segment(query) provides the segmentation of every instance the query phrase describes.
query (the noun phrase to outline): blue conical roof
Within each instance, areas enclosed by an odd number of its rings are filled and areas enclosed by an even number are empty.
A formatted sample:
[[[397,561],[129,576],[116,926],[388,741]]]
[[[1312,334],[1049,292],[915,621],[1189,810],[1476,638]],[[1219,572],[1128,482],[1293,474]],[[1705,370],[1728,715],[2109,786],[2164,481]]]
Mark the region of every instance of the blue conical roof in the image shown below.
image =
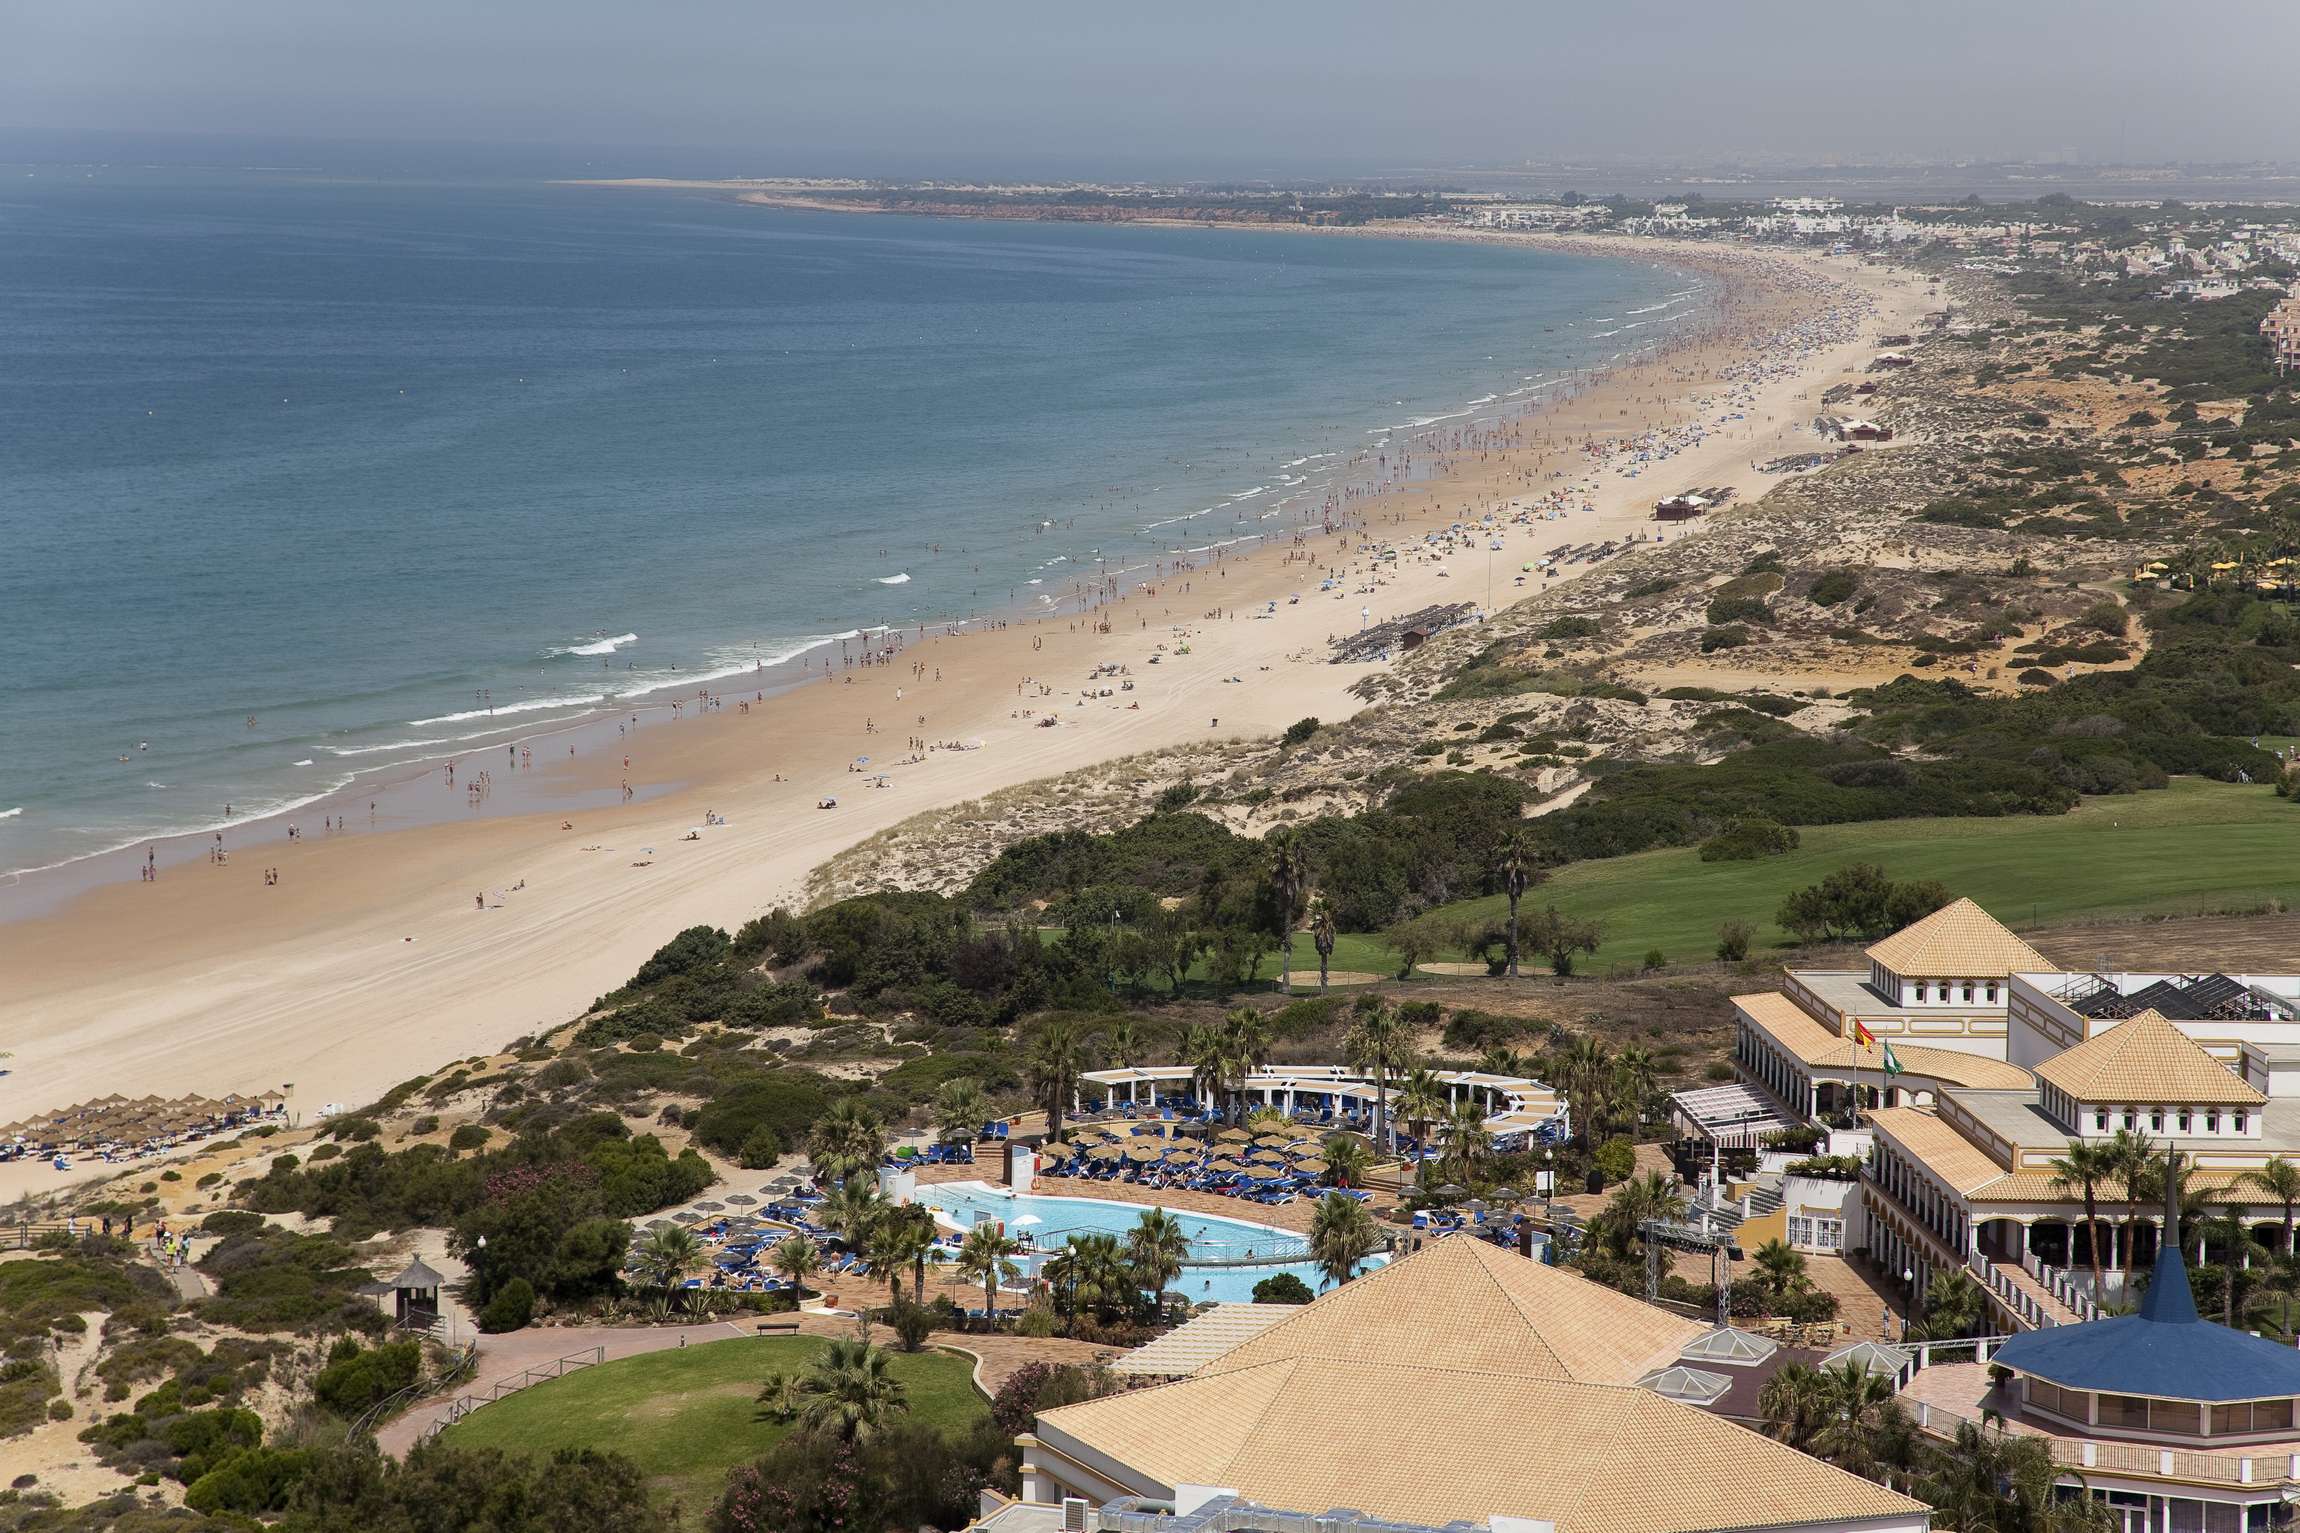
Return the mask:
[[[2196,1402],[2218,1402],[2300,1395],[2300,1350],[2206,1321],[2197,1313],[2183,1257],[2173,1241],[2162,1244],[2148,1289],[2136,1313],[2023,1333],[2001,1344],[1991,1359],[2008,1369],[2071,1389]]]

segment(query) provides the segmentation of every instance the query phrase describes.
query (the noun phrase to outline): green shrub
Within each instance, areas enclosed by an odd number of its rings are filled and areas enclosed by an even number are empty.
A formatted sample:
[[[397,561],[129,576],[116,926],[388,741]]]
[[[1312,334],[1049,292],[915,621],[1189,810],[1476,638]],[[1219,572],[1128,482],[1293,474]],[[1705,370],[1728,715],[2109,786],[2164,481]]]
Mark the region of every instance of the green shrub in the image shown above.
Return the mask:
[[[388,1397],[415,1384],[420,1374],[422,1359],[420,1344],[414,1341],[386,1343],[369,1349],[347,1340],[313,1380],[314,1397],[321,1406],[339,1416],[351,1419]]]
[[[451,1132],[448,1142],[450,1151],[458,1154],[480,1148],[488,1143],[492,1137],[491,1129],[478,1124],[467,1123],[458,1126]]]
[[[1750,641],[1747,628],[1737,625],[1721,626],[1704,629],[1699,641],[1700,652],[1705,654],[1744,646]]]
[[[1320,722],[1315,716],[1300,719],[1286,729],[1280,737],[1280,745],[1284,748],[1291,748],[1307,742],[1319,730]]]
[[[1615,1136],[1600,1144],[1592,1154],[1592,1164],[1608,1184],[1617,1184],[1626,1180],[1635,1173],[1635,1142],[1624,1136]]]
[[[1752,815],[1733,819],[1723,830],[1699,845],[1699,858],[1705,862],[1755,860],[1789,853],[1800,845],[1801,838],[1797,830],[1765,817]]]
[[[1838,605],[1852,598],[1859,589],[1859,578],[1853,571],[1840,569],[1827,572],[1818,578],[1808,592],[1808,599],[1817,605],[1826,607]]]
[[[1585,616],[1568,616],[1555,619],[1537,632],[1536,637],[1544,640],[1557,641],[1577,640],[1597,637],[1601,631],[1601,624],[1597,619]]]
[[[514,1277],[500,1288],[482,1309],[478,1322],[481,1331],[492,1333],[510,1332],[524,1328],[532,1320],[535,1304],[535,1290],[525,1277]]]
[[[1301,1278],[1290,1272],[1280,1272],[1257,1282],[1252,1292],[1252,1302],[1259,1304],[1305,1305],[1311,1302],[1315,1296]]]
[[[195,1511],[212,1514],[235,1513],[251,1517],[285,1510],[289,1497],[310,1467],[314,1457],[310,1450],[252,1447],[228,1456],[190,1484],[185,1493],[185,1505]]]

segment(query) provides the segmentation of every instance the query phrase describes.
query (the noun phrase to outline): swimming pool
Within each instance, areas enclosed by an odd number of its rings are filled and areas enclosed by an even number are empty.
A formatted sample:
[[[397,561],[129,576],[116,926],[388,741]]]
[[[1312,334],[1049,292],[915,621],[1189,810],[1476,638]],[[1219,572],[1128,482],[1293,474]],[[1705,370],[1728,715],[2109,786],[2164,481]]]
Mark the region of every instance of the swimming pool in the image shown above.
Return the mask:
[[[1291,1273],[1315,1292],[1325,1280],[1315,1264],[1308,1259],[1306,1238],[1293,1231],[1253,1222],[1169,1209],[1189,1240],[1190,1259],[1172,1288],[1196,1302],[1250,1302],[1255,1284],[1279,1273]],[[1060,1248],[1075,1234],[1104,1233],[1125,1237],[1150,1205],[1083,1198],[1010,1194],[979,1181],[925,1185],[917,1188],[917,1197],[960,1231],[985,1220],[1003,1222],[1011,1234],[1030,1234],[1041,1247]],[[1020,1261],[1033,1281],[1053,1250],[1042,1250]],[[1369,1267],[1386,1258],[1369,1258]]]

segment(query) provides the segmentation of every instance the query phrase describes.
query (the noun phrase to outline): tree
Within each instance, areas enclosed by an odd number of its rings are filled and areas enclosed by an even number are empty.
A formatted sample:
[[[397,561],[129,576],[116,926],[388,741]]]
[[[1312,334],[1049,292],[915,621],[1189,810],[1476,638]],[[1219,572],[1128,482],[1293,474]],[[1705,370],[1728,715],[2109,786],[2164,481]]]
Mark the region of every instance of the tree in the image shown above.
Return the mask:
[[[670,1533],[678,1524],[672,1508],[653,1502],[645,1476],[631,1459],[591,1450],[562,1449],[549,1455],[448,1447],[434,1440],[411,1449],[402,1462],[352,1442],[314,1450],[287,1499],[287,1509],[277,1527],[288,1533],[334,1533],[343,1529],[487,1528],[493,1533],[552,1533],[579,1528],[628,1533]]]
[[[1275,910],[1281,954],[1281,992],[1290,994],[1294,928],[1309,881],[1309,870],[1304,848],[1292,830],[1280,829],[1271,832],[1266,839],[1270,852],[1268,884]]]
[[[675,1225],[650,1232],[633,1265],[634,1270],[651,1286],[663,1291],[667,1295],[676,1288],[687,1272],[701,1260],[704,1248],[701,1241],[688,1229]]]
[[[1550,905],[1532,920],[1528,934],[1533,946],[1547,957],[1555,974],[1563,978],[1572,974],[1577,954],[1594,954],[1601,940],[1601,928],[1597,923],[1565,915]]]
[[[1473,1097],[1465,1097],[1455,1103],[1446,1119],[1444,1131],[1444,1147],[1441,1164],[1449,1180],[1468,1183],[1481,1174],[1493,1158],[1493,1140],[1485,1125],[1487,1114],[1483,1105]]]
[[[1643,1124],[1646,1106],[1656,1097],[1660,1075],[1659,1064],[1652,1052],[1640,1044],[1630,1043],[1624,1045],[1614,1061],[1614,1102],[1628,1113],[1633,1130]]]
[[[1419,1146],[1426,1146],[1431,1125],[1445,1117],[1448,1111],[1447,1090],[1428,1066],[1416,1065],[1400,1079],[1396,1109],[1396,1116],[1406,1124],[1410,1134]]]
[[[1767,1434],[1797,1450],[1806,1452],[1828,1409],[1827,1390],[1816,1367],[1792,1361],[1783,1365],[1761,1388],[1758,1403]]]
[[[1988,1318],[1986,1296],[1978,1282],[1961,1270],[1945,1268],[1934,1271],[1927,1284],[1919,1329],[1926,1340],[1953,1340],[1977,1333]]]
[[[1652,1220],[1676,1220],[1683,1211],[1673,1178],[1665,1172],[1653,1171],[1619,1184],[1593,1224],[1613,1252],[1625,1256],[1643,1249],[1643,1225]]]
[[[1350,1187],[1362,1180],[1371,1162],[1372,1154],[1366,1141],[1350,1133],[1337,1131],[1328,1135],[1321,1146],[1321,1154],[1328,1167],[1326,1178],[1330,1185],[1337,1187]]]
[[[1139,1286],[1154,1298],[1178,1280],[1189,1252],[1189,1238],[1178,1220],[1162,1209],[1151,1209],[1142,1214],[1137,1224],[1127,1237],[1127,1257]]]
[[[938,1090],[933,1106],[933,1116],[939,1140],[946,1143],[972,1142],[980,1133],[990,1114],[989,1100],[978,1081],[971,1077],[956,1077],[944,1082]]]
[[[1360,1264],[1379,1247],[1381,1236],[1373,1218],[1356,1198],[1335,1191],[1321,1198],[1314,1211],[1309,1238],[1310,1254],[1327,1280],[1339,1286],[1354,1277]]]
[[[859,1098],[849,1097],[836,1101],[818,1122],[809,1138],[808,1149],[817,1176],[839,1183],[874,1172],[884,1154],[885,1143],[882,1125]]]
[[[1519,978],[1520,935],[1519,930],[1519,906],[1524,893],[1539,877],[1538,861],[1523,826],[1512,827],[1502,842],[1499,855],[1498,875],[1507,900],[1508,911],[1506,924],[1507,972],[1511,979]]]
[[[1252,1293],[1252,1302],[1259,1304],[1275,1304],[1302,1305],[1311,1302],[1314,1296],[1308,1286],[1291,1272],[1280,1272],[1258,1282]]]
[[[1719,925],[1716,955],[1721,962],[1736,963],[1746,959],[1754,933],[1750,922],[1730,918]]]
[[[1097,1232],[1073,1235],[1061,1251],[1046,1263],[1044,1274],[1053,1291],[1057,1309],[1070,1316],[1084,1311],[1103,1321],[1135,1308],[1140,1299],[1136,1275],[1128,1260],[1127,1246],[1114,1234]]]
[[[1032,1040],[1025,1069],[1026,1084],[1047,1112],[1049,1142],[1059,1143],[1063,1141],[1065,1107],[1076,1091],[1078,1077],[1090,1065],[1093,1037],[1071,1018],[1056,1016],[1045,1020]]]
[[[912,1273],[914,1302],[922,1303],[925,1266],[938,1233],[932,1211],[924,1205],[914,1203],[890,1207],[875,1222],[868,1238],[869,1263],[888,1281],[893,1302],[900,1303],[901,1275],[907,1267]]]
[[[2062,1193],[2080,1189],[2085,1212],[2094,1297],[2105,1297],[2100,1251],[2097,1199],[2099,1187],[2116,1170],[2104,1147],[2073,1139],[2067,1142],[2065,1154],[2050,1161],[2053,1189]]]
[[[824,1224],[841,1234],[850,1248],[860,1250],[869,1242],[875,1224],[891,1207],[871,1182],[857,1179],[839,1185],[821,1206]]]
[[[1768,1239],[1754,1252],[1754,1261],[1765,1285],[1775,1296],[1780,1297],[1801,1293],[1810,1287],[1806,1261],[1802,1254],[1779,1239]]]
[[[794,1234],[779,1242],[769,1254],[769,1263],[772,1269],[792,1285],[796,1298],[803,1302],[808,1284],[822,1266],[820,1249],[812,1239],[802,1234]]]
[[[1227,1111],[1232,1054],[1219,1028],[1206,1025],[1191,1025],[1183,1034],[1179,1049],[1179,1062],[1190,1066],[1192,1087],[1199,1100],[1211,1112]]]
[[[849,1443],[869,1441],[891,1418],[909,1410],[905,1387],[890,1371],[890,1354],[864,1340],[842,1338],[831,1340],[822,1354],[796,1383],[796,1422],[802,1430]]]
[[[2086,1494],[2065,1497],[2058,1486],[2068,1470],[2054,1461],[2047,1438],[1990,1431],[1968,1421],[1959,1423],[1951,1444],[1927,1456],[1929,1468],[1914,1492],[1935,1508],[1938,1525],[1965,1533],[2079,1533],[2083,1530],[2106,1530],[2116,1524],[2109,1505]]]
[[[977,1224],[966,1233],[961,1242],[957,1266],[961,1275],[984,1284],[985,1314],[992,1317],[996,1316],[996,1289],[999,1282],[1019,1275],[1020,1268],[1011,1259],[1020,1248],[1014,1240],[993,1224]]]
[[[1376,1091],[1375,1139],[1395,1155],[1395,1136],[1389,1125],[1387,1085],[1389,1075],[1409,1057],[1412,1043],[1410,1031],[1389,1003],[1377,1000],[1369,1009],[1364,1009],[1345,1037],[1344,1049],[1352,1065],[1373,1074]]]
[[[1309,913],[1309,927],[1319,962],[1319,993],[1325,993],[1328,988],[1331,959],[1335,948],[1338,934],[1332,910],[1322,897],[1313,901]]]
[[[2135,1232],[2142,1198],[2159,1199],[2162,1193],[2161,1174],[2155,1162],[2155,1146],[2149,1134],[2120,1128],[2104,1146],[2106,1164],[2113,1176],[2123,1184],[2125,1209],[2123,1262],[2128,1289],[2134,1265]],[[2150,1183],[2156,1183],[2152,1193]]]
[[[1561,1072],[1568,1085],[1568,1104],[1575,1131],[1584,1144],[1594,1144],[1602,1133],[1605,1106],[1612,1093],[1608,1089],[1614,1070],[1614,1060],[1602,1040],[1590,1033],[1575,1036],[1564,1052]]]
[[[1882,937],[1949,903],[1950,892],[1936,881],[1892,882],[1877,864],[1857,863],[1835,870],[1816,883],[1785,896],[1776,914],[1776,923],[1805,940],[1839,940],[1848,936]]]
[[[1109,1033],[1108,1044],[1109,1057],[1120,1067],[1133,1068],[1141,1063],[1146,1051],[1145,1043],[1140,1027],[1130,1018],[1124,1018],[1114,1024]]]
[[[2242,1174],[2238,1183],[2255,1188],[2278,1201],[2282,1207],[2282,1254],[2288,1258],[2299,1255],[2295,1250],[2295,1206],[2300,1203],[2300,1168],[2280,1154],[2271,1157],[2260,1167]]]

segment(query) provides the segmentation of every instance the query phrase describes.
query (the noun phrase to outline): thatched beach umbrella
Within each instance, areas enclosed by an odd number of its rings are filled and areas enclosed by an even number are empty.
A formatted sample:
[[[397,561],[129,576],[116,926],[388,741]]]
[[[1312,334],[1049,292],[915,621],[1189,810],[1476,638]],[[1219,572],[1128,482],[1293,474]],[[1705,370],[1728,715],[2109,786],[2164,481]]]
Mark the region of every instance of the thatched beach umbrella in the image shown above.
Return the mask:
[[[1116,1145],[1105,1144],[1093,1147],[1086,1152],[1088,1159],[1100,1162],[1112,1161],[1120,1158],[1124,1152]]]
[[[1323,1175],[1331,1169],[1329,1163],[1323,1160],[1315,1159],[1304,1159],[1296,1162],[1296,1169],[1312,1175]]]
[[[1226,1127],[1216,1134],[1217,1141],[1228,1143],[1243,1143],[1251,1140],[1254,1136],[1244,1128]]]
[[[1222,1158],[1211,1163],[1208,1168],[1210,1172],[1226,1175],[1236,1175],[1245,1169],[1243,1165],[1236,1161]]]
[[[725,1201],[732,1205],[750,1205],[759,1201],[750,1194],[738,1193],[725,1194]]]
[[[690,1210],[680,1210],[671,1216],[673,1220],[681,1224],[686,1224],[702,1222],[703,1216]]]
[[[1147,1144],[1135,1144],[1125,1148],[1122,1153],[1127,1160],[1138,1163],[1152,1162],[1161,1159],[1164,1152],[1158,1146]]]
[[[704,1201],[691,1205],[696,1211],[708,1213],[725,1212],[725,1205],[717,1201]]]

